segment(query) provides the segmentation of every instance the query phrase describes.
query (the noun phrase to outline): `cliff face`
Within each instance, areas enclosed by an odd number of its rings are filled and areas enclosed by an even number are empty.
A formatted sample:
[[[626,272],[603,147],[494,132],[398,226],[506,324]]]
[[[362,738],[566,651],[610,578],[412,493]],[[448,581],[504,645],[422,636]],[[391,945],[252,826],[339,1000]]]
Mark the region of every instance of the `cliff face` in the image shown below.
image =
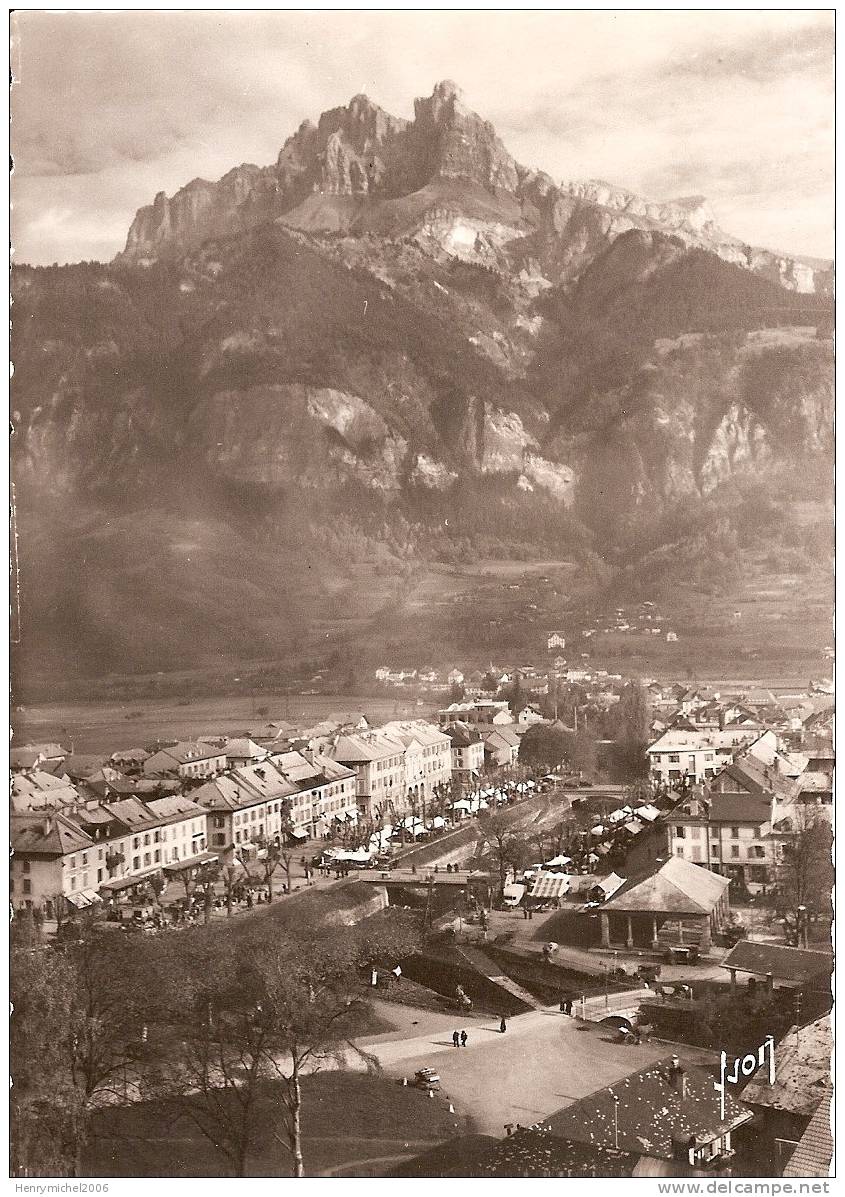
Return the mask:
[[[211,237],[245,230],[274,218],[311,231],[378,231],[396,238],[414,234],[427,209],[443,205],[443,185],[458,182],[483,189],[488,199],[480,219],[519,236],[534,233],[542,275],[550,285],[576,281],[583,269],[617,237],[633,229],[670,233],[692,247],[700,247],[798,293],[830,292],[831,269],[746,245],[720,230],[704,198],[697,196],[656,203],[602,181],[556,185],[548,175],[521,167],[510,155],[491,124],[466,107],[454,82],[438,82],[431,96],[416,100],[412,122],[392,117],[362,94],[354,97],[347,106],[324,113],[316,125],[306,120],[285,144],[273,166],[240,165],[217,183],[196,179],[170,198],[160,193],[151,205],[138,210],[119,261],[127,263],[177,257]],[[488,263],[484,229],[469,246],[441,239],[437,247]],[[477,216],[478,196],[464,197],[453,188],[449,193],[449,209],[456,215]]]
[[[81,668],[190,665],[199,652],[283,653],[308,640],[316,620],[347,618],[345,589],[360,566],[364,577],[355,610],[374,613],[396,602],[396,592],[377,583],[412,561],[462,561],[466,554],[581,561],[588,552],[629,566],[666,542],[672,547],[698,512],[705,526],[749,487],[788,524],[790,498],[829,493],[832,444],[831,302],[822,294],[795,295],[821,285],[816,267],[739,245],[722,232],[698,196],[656,205],[604,183],[560,185],[513,162],[489,124],[465,108],[454,84],[440,84],[404,123],[361,96],[296,131],[271,167],[242,166],[215,183],[199,180],[139,211],[119,263],[13,270],[13,456],[29,622],[44,628],[43,661],[63,660],[70,623],[79,628]],[[695,558],[707,562],[706,537]]]

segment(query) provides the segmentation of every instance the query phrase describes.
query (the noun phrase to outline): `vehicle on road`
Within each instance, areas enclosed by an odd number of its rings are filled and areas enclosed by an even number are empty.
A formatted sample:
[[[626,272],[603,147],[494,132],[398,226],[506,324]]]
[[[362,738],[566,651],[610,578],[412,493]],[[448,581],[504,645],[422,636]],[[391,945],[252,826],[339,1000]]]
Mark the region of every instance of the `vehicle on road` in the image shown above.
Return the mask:
[[[505,886],[503,893],[502,903],[505,908],[516,908],[521,904],[527,891],[527,887],[521,884],[513,883]]]

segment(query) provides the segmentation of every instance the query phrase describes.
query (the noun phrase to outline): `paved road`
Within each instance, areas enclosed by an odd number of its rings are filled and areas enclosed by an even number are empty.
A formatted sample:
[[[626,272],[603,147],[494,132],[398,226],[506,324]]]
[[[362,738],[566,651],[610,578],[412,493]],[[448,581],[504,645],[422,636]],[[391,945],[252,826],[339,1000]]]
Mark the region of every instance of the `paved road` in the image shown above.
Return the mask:
[[[677,1048],[654,1041],[638,1046],[620,1046],[605,1026],[583,1023],[549,1009],[529,1012],[509,1021],[506,1033],[501,1035],[497,1019],[480,1019],[464,1025],[470,1035],[467,1048],[453,1048],[449,1024],[409,1038],[385,1042],[363,1039],[355,1042],[378,1061],[389,1076],[412,1078],[416,1069],[430,1065],[441,1075],[443,1095],[454,1104],[457,1115],[469,1115],[477,1132],[501,1136],[507,1123],[528,1125],[655,1060],[672,1054]],[[713,1054],[684,1048],[681,1055],[692,1062],[712,1062]]]

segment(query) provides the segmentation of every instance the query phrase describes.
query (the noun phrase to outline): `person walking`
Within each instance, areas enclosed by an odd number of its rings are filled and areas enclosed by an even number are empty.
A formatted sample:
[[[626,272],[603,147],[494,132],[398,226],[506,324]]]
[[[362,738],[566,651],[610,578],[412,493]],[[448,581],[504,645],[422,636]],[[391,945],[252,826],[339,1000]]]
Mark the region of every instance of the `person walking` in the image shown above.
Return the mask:
[[[468,1040],[468,1036],[466,1031],[462,1030],[460,1034],[460,1043],[461,1047],[466,1047]]]
[[[504,1016],[501,1016],[500,1023],[500,1033],[504,1034],[507,1029],[506,1020]]]
[[[460,1036],[458,1030],[454,1030],[452,1034],[452,1038],[453,1046],[457,1048],[459,1047],[460,1040]]]

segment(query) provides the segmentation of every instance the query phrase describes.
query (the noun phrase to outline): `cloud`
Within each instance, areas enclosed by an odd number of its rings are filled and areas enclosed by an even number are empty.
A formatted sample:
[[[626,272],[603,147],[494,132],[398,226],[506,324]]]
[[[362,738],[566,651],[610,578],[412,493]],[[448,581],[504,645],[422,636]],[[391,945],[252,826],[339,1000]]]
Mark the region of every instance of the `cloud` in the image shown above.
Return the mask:
[[[658,199],[688,191],[707,194],[726,228],[729,218],[753,229],[756,212],[765,206],[770,234],[793,252],[830,253],[832,218],[832,21],[830,14],[801,12],[471,12],[229,12],[18,12],[13,17],[12,149],[15,159],[13,231],[21,260],[72,260],[117,252],[136,209],[162,189],[171,194],[193,177],[217,178],[239,162],[269,163],[299,124],[363,91],[396,115],[411,117],[414,100],[443,76],[457,79],[469,104],[491,121],[516,158],[557,178],[602,177]]]

